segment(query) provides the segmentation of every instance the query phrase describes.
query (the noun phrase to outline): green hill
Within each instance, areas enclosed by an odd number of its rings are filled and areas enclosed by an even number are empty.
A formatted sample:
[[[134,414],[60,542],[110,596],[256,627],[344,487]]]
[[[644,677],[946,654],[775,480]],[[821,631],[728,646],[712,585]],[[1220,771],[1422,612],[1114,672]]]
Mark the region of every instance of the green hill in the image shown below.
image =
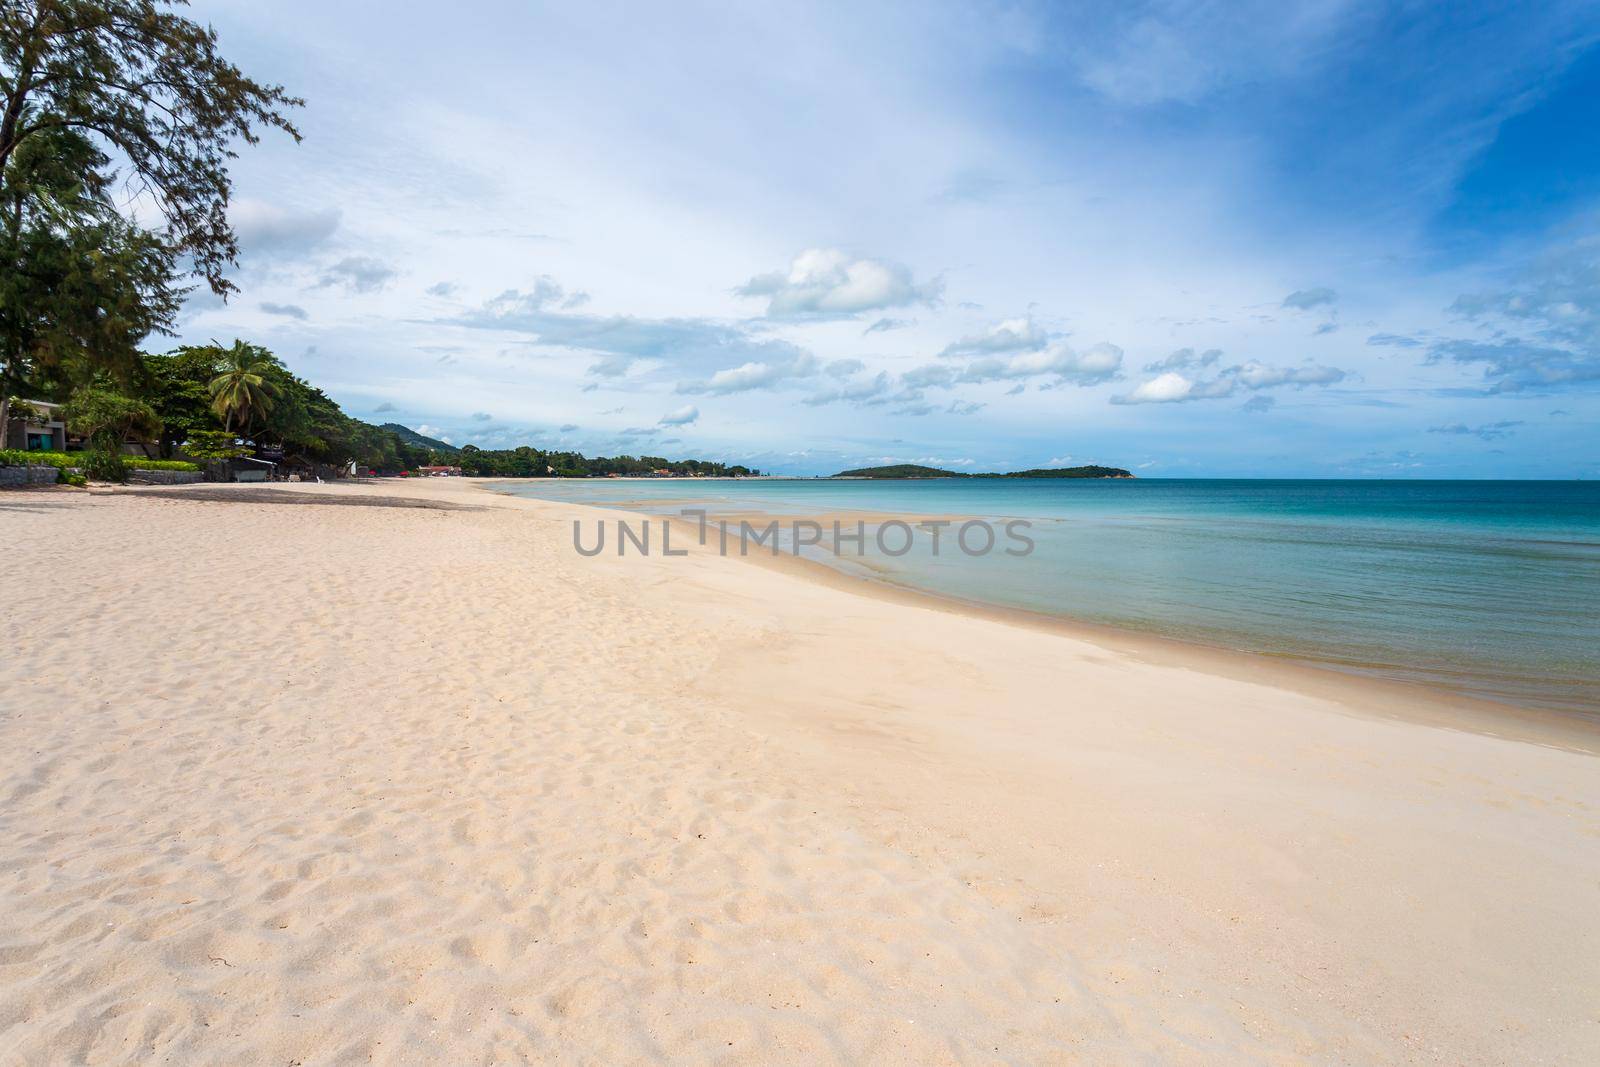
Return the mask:
[[[1034,478],[1077,479],[1132,478],[1131,472],[1120,468],[1092,465],[1064,468],[1039,468],[1007,473],[965,473],[912,464],[893,465],[847,470],[833,476],[839,478],[888,479],[945,478]]]
[[[1003,477],[1014,478],[1133,478],[1132,473],[1124,469],[1095,465],[1066,468],[1041,468],[1007,473]]]
[[[459,448],[446,442],[423,435],[401,424],[393,423],[381,424],[381,428],[392,432],[406,444],[414,447],[429,449],[441,452],[458,452]]]
[[[863,468],[844,471],[832,476],[840,478],[896,479],[961,477],[965,476],[952,471],[914,464],[900,464],[896,465]]]

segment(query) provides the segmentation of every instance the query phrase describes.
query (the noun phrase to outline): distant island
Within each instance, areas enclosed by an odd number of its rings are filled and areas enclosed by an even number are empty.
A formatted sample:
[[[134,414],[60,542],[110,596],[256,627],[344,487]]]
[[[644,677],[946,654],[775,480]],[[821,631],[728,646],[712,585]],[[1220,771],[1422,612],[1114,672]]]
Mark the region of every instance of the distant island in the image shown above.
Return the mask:
[[[970,478],[1093,479],[1129,479],[1135,476],[1128,470],[1106,466],[1090,465],[1062,468],[1038,468],[1006,473],[975,473],[959,472],[915,464],[896,464],[843,471],[831,477],[839,478],[882,479]]]

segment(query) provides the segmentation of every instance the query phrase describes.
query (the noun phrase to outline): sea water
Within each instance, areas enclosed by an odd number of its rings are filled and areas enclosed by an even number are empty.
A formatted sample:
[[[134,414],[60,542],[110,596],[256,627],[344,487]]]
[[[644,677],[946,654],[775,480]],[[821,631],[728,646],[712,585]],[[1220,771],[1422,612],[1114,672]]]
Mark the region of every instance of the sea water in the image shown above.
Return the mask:
[[[886,557],[868,541],[866,557],[819,555],[836,566],[922,591],[1312,662],[1340,669],[1435,685],[1494,700],[1600,715],[1600,483],[1515,481],[930,479],[912,481],[543,479],[501,484],[510,493],[663,514],[700,506],[711,514],[797,516],[861,513],[871,521],[888,515],[1030,520],[1035,549],[1021,558],[998,551],[972,557],[952,548],[948,534],[937,556],[924,538],[906,556]]]

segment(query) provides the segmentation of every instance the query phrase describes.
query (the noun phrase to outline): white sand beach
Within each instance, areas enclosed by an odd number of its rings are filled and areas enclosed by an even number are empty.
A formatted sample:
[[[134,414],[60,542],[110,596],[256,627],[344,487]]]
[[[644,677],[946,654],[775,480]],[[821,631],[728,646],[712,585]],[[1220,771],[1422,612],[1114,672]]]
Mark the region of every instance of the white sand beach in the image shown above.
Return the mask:
[[[0,667],[0,1064],[481,1064],[521,1062],[1583,1064],[1600,1059],[1600,733],[1577,724],[1225,653],[1092,636],[957,610],[715,555],[580,558],[570,543],[576,506],[511,499],[458,479],[355,486],[203,487],[230,500],[131,490],[0,495],[8,637]],[[442,504],[453,507],[325,506],[291,494]]]

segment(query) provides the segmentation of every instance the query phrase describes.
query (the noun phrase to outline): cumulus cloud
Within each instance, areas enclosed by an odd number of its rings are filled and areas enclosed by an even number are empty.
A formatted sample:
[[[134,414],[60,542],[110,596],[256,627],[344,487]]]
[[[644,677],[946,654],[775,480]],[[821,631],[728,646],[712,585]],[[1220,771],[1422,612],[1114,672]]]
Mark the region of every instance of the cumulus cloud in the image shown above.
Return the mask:
[[[484,422],[491,421],[493,417],[492,414],[485,412],[473,412],[470,417],[475,421]]]
[[[1523,425],[1522,420],[1503,420],[1497,422],[1471,427],[1461,423],[1432,427],[1427,432],[1450,435],[1473,436],[1485,441],[1491,441],[1511,436],[1517,427]]]
[[[878,399],[886,395],[890,390],[890,379],[887,372],[881,372],[872,378],[845,384],[823,390],[806,397],[802,402],[809,406],[819,406],[840,401],[861,403]]]
[[[385,413],[398,411],[398,409],[393,403],[385,402],[377,406],[374,410],[377,413]]]
[[[677,392],[684,393],[730,394],[758,389],[769,389],[815,375],[819,369],[819,361],[809,353],[797,351],[791,358],[768,361],[749,361],[738,366],[717,371],[707,379],[678,383]]]
[[[1258,413],[1270,410],[1276,404],[1276,397],[1266,394],[1259,394],[1249,398],[1240,408],[1241,411],[1249,413]]]
[[[291,256],[309,251],[327,240],[338,228],[342,213],[336,208],[312,209],[297,209],[246,198],[230,204],[228,217],[238,237],[241,249],[247,255],[276,256]]]
[[[1430,347],[1426,362],[1431,364],[1446,361],[1462,364],[1480,364],[1487,384],[1486,391],[1492,393],[1510,393],[1532,388],[1558,388],[1600,381],[1600,355],[1593,351],[1577,351],[1567,348],[1528,342],[1517,337],[1496,341],[1449,340],[1437,342]]]
[[[686,405],[662,416],[658,425],[667,426],[681,426],[690,425],[697,421],[700,415],[698,408],[693,405]]]
[[[1169,371],[1208,367],[1217,363],[1223,354],[1220,349],[1212,349],[1197,354],[1194,348],[1186,347],[1173,352],[1163,359],[1145,365],[1143,371],[1154,374]]]
[[[263,302],[260,306],[263,311],[271,315],[287,317],[303,321],[308,319],[308,314],[305,309],[297,305]]]
[[[1267,365],[1256,361],[1251,361],[1227,369],[1221,374],[1237,379],[1245,388],[1256,390],[1288,385],[1297,387],[1335,384],[1347,376],[1345,371],[1332,367],[1309,364],[1288,367]]]
[[[1115,404],[1168,403],[1194,399],[1197,382],[1175,371],[1168,371],[1140,383],[1126,395],[1113,398]],[[1229,383],[1224,391],[1211,395],[1225,395],[1232,389]]]
[[[1521,283],[1501,291],[1463,294],[1449,308],[1456,315],[1489,331],[1491,340],[1445,339],[1430,344],[1426,361],[1481,366],[1488,393],[1506,393],[1532,389],[1558,390],[1600,381],[1600,237],[1589,237],[1548,252],[1524,273]]]
[[[417,433],[443,441],[447,444],[453,444],[451,437],[446,435],[446,431],[439,427],[433,426],[426,423],[421,423],[415,429]]]
[[[560,425],[557,432],[568,433],[576,431],[580,428],[578,424],[567,423]]]
[[[1319,287],[1292,292],[1284,298],[1281,305],[1284,309],[1310,310],[1320,306],[1334,305],[1338,298],[1337,292],[1329,288]]]
[[[1007,357],[995,357],[973,361],[959,376],[960,381],[977,383],[1038,377],[1048,377],[1059,383],[1082,385],[1100,384],[1115,379],[1120,372],[1123,355],[1122,349],[1109,343],[1102,343],[1081,351],[1064,344],[1040,351],[1030,351]]]
[[[907,387],[915,389],[930,387],[948,387],[955,384],[961,374],[957,367],[941,364],[928,364],[908,371],[901,375],[901,380]]]
[[[380,291],[397,278],[397,272],[385,263],[372,257],[355,256],[344,258],[325,269],[317,284],[317,288],[339,287],[350,293],[365,294]]]
[[[1044,348],[1049,342],[1049,335],[1030,318],[1018,318],[995,323],[980,333],[966,336],[947,346],[939,355],[946,357],[968,355],[982,355],[1023,351],[1033,351]]]
[[[1178,370],[1167,370],[1138,384],[1127,394],[1111,398],[1114,404],[1174,403],[1231,397],[1239,390],[1255,391],[1286,387],[1300,388],[1331,385],[1343,380],[1348,374],[1341,369],[1313,364],[1293,366],[1274,366],[1253,360],[1224,368],[1208,379]],[[1186,363],[1185,369],[1195,365]],[[1250,410],[1264,410],[1258,406]]]
[[[865,312],[919,304],[935,304],[943,290],[939,280],[918,284],[907,267],[883,260],[857,257],[836,249],[809,249],[796,256],[787,270],[756,276],[734,291],[741,296],[768,299],[767,315],[772,318],[849,317]]]
[[[456,283],[448,281],[441,281],[426,288],[425,293],[431,296],[442,298],[447,298],[453,296],[459,291],[459,287]]]

